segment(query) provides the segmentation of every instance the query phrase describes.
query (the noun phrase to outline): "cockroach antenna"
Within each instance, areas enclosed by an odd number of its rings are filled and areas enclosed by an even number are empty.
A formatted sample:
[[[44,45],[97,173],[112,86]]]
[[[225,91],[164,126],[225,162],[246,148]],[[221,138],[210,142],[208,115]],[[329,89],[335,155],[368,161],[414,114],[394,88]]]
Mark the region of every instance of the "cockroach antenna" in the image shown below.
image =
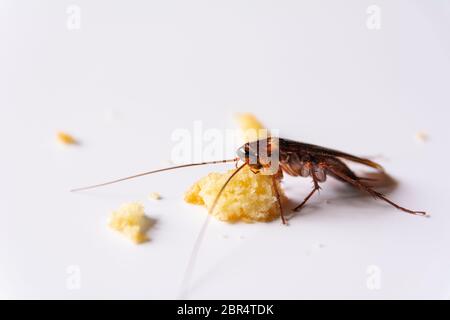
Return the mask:
[[[190,280],[193,272],[201,244],[204,238],[208,224],[209,224],[210,216],[213,215],[216,206],[220,198],[227,186],[230,182],[239,172],[242,169],[248,164],[246,162],[240,166],[236,168],[234,172],[230,175],[221,188],[217,194],[211,207],[210,208],[207,216],[198,235],[191,253],[185,273],[183,279],[181,289],[180,298],[183,298],[184,295],[188,293]]]
[[[238,157],[233,159],[213,161],[196,163],[187,164],[168,167],[151,171],[141,173],[126,177],[107,182],[93,185],[74,189],[70,190],[72,192],[77,192],[96,188],[128,180],[148,175],[161,172],[173,170],[183,168],[206,165],[211,164],[217,164],[233,162],[237,162],[239,159]]]

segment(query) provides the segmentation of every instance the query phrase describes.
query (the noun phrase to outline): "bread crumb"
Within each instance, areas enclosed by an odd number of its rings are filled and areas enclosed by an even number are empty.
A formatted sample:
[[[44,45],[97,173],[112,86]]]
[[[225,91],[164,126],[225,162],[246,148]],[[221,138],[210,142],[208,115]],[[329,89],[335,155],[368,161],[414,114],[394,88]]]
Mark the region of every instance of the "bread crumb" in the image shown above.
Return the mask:
[[[254,222],[258,221],[263,222],[271,221],[281,216],[271,175],[255,174],[246,166],[231,180],[222,194],[217,203],[213,216],[220,220],[228,222],[235,222],[239,221],[250,222]],[[185,201],[192,204],[202,205],[206,207],[209,211],[219,191],[225,182],[235,170],[231,170],[226,173],[211,173],[194,184],[185,194]],[[284,197],[284,195],[277,181],[281,196]]]
[[[138,244],[148,241],[149,239],[146,233],[150,226],[150,220],[145,214],[144,207],[142,204],[134,202],[136,203],[128,203],[124,204],[117,210],[112,212],[109,222],[109,226],[113,229],[119,232],[123,235],[127,237],[135,243]]]
[[[213,216],[220,220],[228,222],[236,222],[240,221],[249,222],[266,222],[271,221],[279,217],[281,213],[278,203],[271,175],[255,174],[246,165],[228,184],[218,201],[214,211]],[[224,173],[211,173],[194,184],[185,194],[185,201],[189,203],[205,206],[209,212],[214,201],[221,188],[229,177],[236,170],[234,169]],[[269,133],[258,119],[253,114],[247,113],[236,115],[236,119],[239,125],[243,139],[246,142],[268,137]],[[278,181],[277,188],[282,199],[285,199],[284,193]]]
[[[59,142],[65,145],[73,145],[78,143],[76,139],[71,135],[62,131],[57,133],[57,138]]]
[[[161,200],[162,198],[160,194],[156,192],[153,192],[148,195],[149,199],[154,200]]]
[[[249,142],[257,140],[266,138],[269,136],[269,132],[264,126],[253,114],[249,113],[240,113],[235,116],[236,121],[240,129],[243,142]]]
[[[415,138],[418,142],[424,143],[428,141],[429,140],[429,136],[426,132],[422,131],[420,131],[416,133]]]

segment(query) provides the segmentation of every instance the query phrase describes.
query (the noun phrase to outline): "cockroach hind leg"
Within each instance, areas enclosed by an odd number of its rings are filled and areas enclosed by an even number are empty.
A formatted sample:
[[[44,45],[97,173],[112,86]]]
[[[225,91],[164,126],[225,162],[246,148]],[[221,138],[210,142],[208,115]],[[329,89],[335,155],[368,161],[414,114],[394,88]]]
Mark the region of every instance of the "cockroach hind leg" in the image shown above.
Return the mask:
[[[398,209],[409,214],[425,217],[430,217],[425,211],[416,211],[408,209],[397,204],[389,199],[381,193],[375,190],[371,187],[364,184],[358,180],[351,177],[340,171],[330,167],[329,169],[332,173],[340,178],[346,182],[366,192],[376,198],[384,201],[397,209]]]
[[[384,197],[381,199],[387,202],[392,205],[396,208],[406,213],[423,217],[429,218],[430,216],[427,212],[423,211],[417,211],[408,209],[400,206],[396,204],[390,200]]]
[[[400,210],[409,214],[410,214],[414,215],[428,218],[431,217],[427,212],[423,211],[418,211],[412,210],[396,205],[393,206]],[[391,201],[387,201],[388,203],[392,204]],[[387,200],[383,199],[384,200],[386,201]]]
[[[376,198],[384,201],[399,210],[409,214],[425,217],[429,217],[429,215],[424,211],[417,211],[409,209],[406,208],[401,206],[389,199],[383,194],[374,190],[372,187],[359,183],[366,192],[367,192]]]
[[[373,181],[371,182],[375,181],[378,181],[378,179],[366,177],[357,177],[357,180],[362,181]]]

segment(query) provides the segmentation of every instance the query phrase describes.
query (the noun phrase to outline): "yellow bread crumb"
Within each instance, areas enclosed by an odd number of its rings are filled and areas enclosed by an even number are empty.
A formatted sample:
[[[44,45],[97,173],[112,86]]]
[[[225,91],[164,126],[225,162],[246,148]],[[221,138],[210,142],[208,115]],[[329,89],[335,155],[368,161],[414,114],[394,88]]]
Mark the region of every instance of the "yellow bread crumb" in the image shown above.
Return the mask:
[[[423,131],[420,131],[416,133],[415,137],[418,142],[424,143],[428,141],[429,139],[429,137],[427,133]]]
[[[236,121],[240,129],[242,138],[244,143],[266,138],[269,136],[269,132],[257,118],[253,114],[249,113],[242,113],[235,116]]]
[[[77,140],[74,137],[67,133],[63,132],[58,132],[57,134],[57,138],[59,142],[66,145],[70,145],[77,144]]]
[[[126,203],[121,206],[118,210],[112,212],[109,222],[109,226],[113,229],[121,233],[130,239],[137,244],[145,242],[149,240],[148,236],[146,234],[150,226],[150,220],[145,215],[144,208],[142,204],[138,203]]]
[[[280,209],[278,205],[271,175],[255,174],[246,166],[235,176],[227,186],[219,199],[213,214],[217,218],[223,221],[232,222],[242,221],[249,222],[262,221],[260,222],[270,221],[280,216]],[[228,178],[235,170],[231,170],[226,173],[212,173],[195,183],[185,194],[185,201],[192,204],[203,205],[210,211],[212,205],[218,193]],[[236,120],[240,128],[244,142],[247,142],[268,137],[269,133],[258,119],[253,114],[247,113],[236,115]],[[285,198],[279,183],[277,181],[277,188],[282,198]]]
[[[154,200],[161,200],[162,198],[160,194],[156,192],[153,192],[148,195],[149,199]]]
[[[265,222],[273,220],[280,216],[280,212],[276,196],[276,191],[274,190],[272,177],[267,175],[255,174],[246,166],[232,179],[225,189],[218,201],[215,209],[212,214],[220,220],[230,222],[244,221],[245,222],[253,222],[258,221]],[[185,201],[192,204],[202,205],[206,207],[209,211],[218,193],[223,185],[234,170],[231,170],[226,173],[211,173],[194,184],[185,194]],[[283,197],[279,184],[277,181],[278,189]]]

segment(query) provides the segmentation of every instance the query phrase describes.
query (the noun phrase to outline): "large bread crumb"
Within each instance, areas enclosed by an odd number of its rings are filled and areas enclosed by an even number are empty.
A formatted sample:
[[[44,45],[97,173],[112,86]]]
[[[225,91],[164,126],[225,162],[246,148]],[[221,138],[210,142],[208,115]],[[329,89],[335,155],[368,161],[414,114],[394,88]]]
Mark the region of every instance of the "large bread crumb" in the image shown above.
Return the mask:
[[[278,203],[271,175],[255,174],[246,166],[235,176],[227,186],[221,196],[212,214],[220,220],[230,222],[244,221],[245,222],[265,222],[273,220],[279,217],[281,213]],[[226,173],[211,173],[194,184],[185,194],[185,201],[192,204],[203,205],[210,211],[212,205],[218,193],[228,178],[235,170],[231,170]],[[269,137],[269,132],[253,114],[247,113],[236,115],[236,120],[240,129],[243,142],[248,142]],[[277,179],[276,183],[281,197],[284,198],[284,194]]]
[[[145,242],[149,240],[149,239],[146,233],[150,226],[150,219],[146,217],[143,205],[139,203],[126,203],[121,206],[118,210],[112,212],[109,222],[109,226],[113,229],[119,232],[123,235],[127,237],[137,244]]]
[[[223,221],[232,222],[242,221],[247,222],[265,222],[273,220],[280,216],[280,210],[273,184],[272,175],[254,174],[247,165],[232,179],[225,189],[212,213],[216,218]],[[185,201],[189,203],[205,206],[209,212],[220,190],[228,178],[236,169],[223,173],[211,173],[194,184],[185,194]],[[248,142],[269,137],[269,132],[253,114],[249,113],[236,114],[236,120],[240,129],[243,142]],[[284,193],[277,179],[276,185],[282,199],[285,199]]]
[[[212,214],[220,220],[228,222],[235,222],[239,221],[250,222],[265,222],[273,220],[280,216],[280,212],[271,176],[259,174],[254,174],[246,165],[229,183],[219,199],[214,211]],[[211,173],[194,184],[185,194],[185,201],[192,204],[203,205],[210,211],[212,205],[218,193],[223,185],[234,170],[231,170],[226,173]],[[279,183],[277,181],[278,189],[282,193]]]

